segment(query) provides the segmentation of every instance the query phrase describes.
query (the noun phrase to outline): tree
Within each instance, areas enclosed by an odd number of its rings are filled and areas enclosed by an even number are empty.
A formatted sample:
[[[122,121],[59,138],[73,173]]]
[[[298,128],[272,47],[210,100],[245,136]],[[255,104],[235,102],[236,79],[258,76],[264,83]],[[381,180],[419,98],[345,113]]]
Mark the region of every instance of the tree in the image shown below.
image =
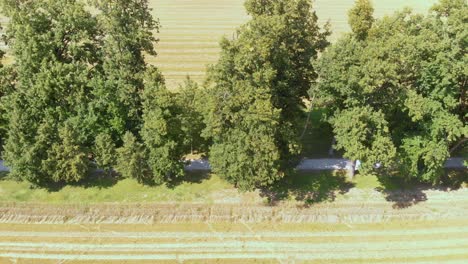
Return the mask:
[[[183,142],[184,135],[180,117],[181,113],[176,101],[176,97],[172,93],[167,90],[161,73],[155,68],[149,68],[146,78],[145,87],[143,94],[143,126],[140,133],[147,153],[148,163],[151,170],[154,183],[161,184],[182,176],[184,175],[184,165],[182,161],[183,155],[186,154]]]
[[[87,175],[66,175],[60,180],[51,168],[63,168],[70,167],[57,151],[61,150],[59,145],[66,141],[74,151],[75,147],[82,151],[95,151],[97,163],[109,171],[113,161],[111,156],[114,146],[121,146],[123,135],[128,131],[137,135],[143,126],[142,94],[144,89],[143,77],[147,69],[144,53],[155,55],[153,30],[157,30],[160,24],[151,17],[148,1],[142,0],[129,1],[99,0],[89,1],[90,6],[79,0],[51,0],[23,1],[1,0],[3,11],[11,19],[6,36],[16,60],[6,82],[1,81],[15,87],[8,88],[9,94],[4,106],[5,120],[2,125],[8,123],[8,133],[5,145],[5,159],[12,169],[12,176],[30,181],[35,184],[45,184],[51,181],[74,181]],[[72,129],[73,141],[67,141],[60,132],[65,127]],[[86,173],[86,170],[77,169],[75,173]],[[85,153],[87,157],[92,158],[92,153]],[[54,151],[50,151],[50,145],[55,146]],[[2,97],[4,88],[2,84]],[[48,165],[44,167],[45,160]]]
[[[102,132],[110,133],[114,140],[121,139],[126,132],[130,131],[136,134],[142,126],[142,92],[144,88],[143,79],[147,66],[145,60],[145,54],[156,55],[154,46],[157,41],[152,32],[159,30],[159,22],[153,18],[147,0],[93,0],[94,5],[100,12],[98,16],[99,25],[104,35],[102,40],[100,74],[94,81],[94,91],[93,110],[96,114]]]
[[[94,67],[99,61],[96,50],[98,46],[98,35],[97,22],[81,1],[67,0],[53,1],[49,0],[27,1],[2,0],[3,12],[11,19],[5,36],[16,59],[12,71],[15,75],[14,88],[5,102],[8,131],[7,140],[5,144],[4,158],[11,168],[11,175],[19,179],[24,179],[36,184],[42,184],[51,181],[76,181],[85,176],[86,171],[83,152],[87,149],[86,145],[92,136],[93,117],[88,108],[91,88],[89,82],[94,72]],[[68,168],[73,171],[59,174]],[[67,157],[74,154],[78,155],[69,160]]]
[[[107,173],[111,172],[116,163],[116,148],[114,143],[112,137],[108,134],[101,133],[96,137],[95,142],[94,152],[96,164],[97,164],[98,168],[104,169]]]
[[[348,15],[348,21],[353,33],[359,40],[363,40],[367,37],[368,33],[372,26],[374,22],[374,16],[373,18],[374,9],[372,4],[370,0],[356,0],[355,4],[353,8],[349,10]]]
[[[8,121],[6,115],[6,109],[5,105],[7,101],[7,96],[13,92],[14,88],[14,84],[15,75],[12,67],[3,65],[3,60],[5,53],[3,50],[0,50],[0,156],[1,158],[1,153],[3,149],[3,143],[7,135],[8,127]],[[4,29],[1,27],[0,25],[0,29]]]
[[[3,144],[7,136],[8,132],[8,125],[7,108],[8,96],[14,92],[15,86],[15,81],[16,75],[13,67],[4,65],[0,63],[0,156],[1,158],[1,153],[3,149]],[[0,50],[0,56],[1,52]],[[0,57],[1,61],[1,56]]]
[[[380,164],[379,169],[384,170],[389,164],[381,162],[395,159],[396,154],[396,150],[389,133],[388,125],[382,112],[375,112],[372,108],[368,107],[360,107],[345,109],[333,118],[330,121],[334,128],[334,132],[337,140],[337,148],[345,150],[345,156],[354,160],[360,160],[362,163],[360,171],[364,173],[373,172],[375,164]]]
[[[47,150],[47,159],[42,162],[42,170],[56,182],[77,182],[87,175],[89,166],[89,160],[87,156],[87,150],[83,148],[77,140],[78,137],[76,132],[73,127],[67,125],[64,127],[59,129],[59,138],[58,142],[54,142],[49,150]]]
[[[206,94],[204,91],[199,88],[198,84],[188,77],[186,78],[184,86],[180,86],[177,96],[177,103],[181,111],[180,120],[181,118],[181,127],[185,136],[183,142],[186,153],[206,153],[208,150],[209,143],[202,135],[203,131],[206,127],[203,121],[203,110],[205,106]]]
[[[301,147],[299,141],[299,121],[304,113],[303,99],[308,97],[308,90],[316,77],[315,70],[310,63],[327,44],[326,37],[330,32],[320,30],[315,13],[311,11],[310,1],[306,0],[291,1],[283,0],[249,0],[245,4],[248,14],[253,18],[238,30],[236,38],[231,40],[225,39],[221,42],[221,55],[218,63],[209,69],[208,90],[208,100],[205,112],[205,122],[207,126],[204,135],[214,141],[210,151],[210,162],[215,173],[235,184],[242,190],[248,190],[267,185],[283,177],[285,171],[292,166],[291,160],[299,153]]]
[[[322,98],[326,101],[332,116],[331,122],[338,137],[338,146],[345,151],[345,156],[354,159],[364,159],[365,167],[373,171],[373,163],[379,162],[407,178],[413,177],[428,182],[437,182],[440,178],[445,161],[450,155],[450,150],[465,139],[468,131],[466,123],[466,100],[467,72],[466,43],[461,36],[466,36],[467,30],[463,25],[468,9],[466,1],[451,0],[438,3],[427,16],[414,14],[407,9],[375,21],[366,38],[359,40],[356,32],[344,37],[326,51],[318,63],[319,79],[318,89]]]
[[[149,176],[150,170],[147,163],[147,159],[144,147],[131,132],[127,132],[123,138],[123,146],[117,149],[117,162],[115,168],[117,172],[121,174],[125,178],[132,178],[137,179],[138,182],[143,183],[148,181],[150,177]]]

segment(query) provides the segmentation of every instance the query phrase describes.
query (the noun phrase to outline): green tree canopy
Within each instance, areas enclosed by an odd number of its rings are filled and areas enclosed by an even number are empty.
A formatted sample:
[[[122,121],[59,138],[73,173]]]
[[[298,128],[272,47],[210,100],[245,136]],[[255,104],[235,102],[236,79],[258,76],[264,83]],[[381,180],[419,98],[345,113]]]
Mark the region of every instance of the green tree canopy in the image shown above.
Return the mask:
[[[185,147],[185,153],[207,153],[209,148],[210,142],[202,136],[203,131],[206,127],[203,118],[203,113],[207,96],[206,91],[200,88],[197,83],[188,77],[183,85],[180,86],[177,95],[177,103],[181,111],[180,119],[184,137],[183,140],[183,144]]]
[[[117,162],[115,167],[116,171],[120,173],[124,178],[135,178],[138,182],[143,183],[147,182],[149,180],[150,170],[148,167],[146,153],[144,147],[137,139],[132,133],[128,132],[123,136],[123,146],[117,149]]]
[[[6,137],[8,130],[8,119],[6,115],[6,110],[5,103],[6,105],[7,96],[13,92],[14,88],[15,73],[11,66],[5,66],[3,63],[5,52],[2,50],[0,50],[0,156],[1,158],[1,153],[3,149],[3,143]],[[4,30],[3,29],[0,25],[0,29]]]
[[[159,22],[152,17],[151,10],[148,5],[148,0],[92,0],[99,11],[97,18],[103,35],[100,53],[101,58],[100,73],[95,80],[93,93],[95,97],[93,103],[93,110],[96,114],[100,128],[103,132],[110,133],[114,140],[120,140],[127,130],[136,133],[141,129],[142,116],[142,93],[144,89],[143,79],[147,66],[145,59],[145,54],[156,55],[154,47],[157,41],[153,33],[159,29]]]
[[[356,37],[357,32],[344,37],[326,51],[318,63],[320,82],[317,89],[331,111],[331,121],[338,139],[338,147],[345,151],[345,156],[352,159],[361,159],[365,163],[379,162],[390,168],[397,169],[403,175],[433,182],[438,180],[445,161],[450,156],[450,149],[467,136],[466,114],[467,77],[468,67],[466,51],[467,31],[466,24],[468,17],[468,8],[465,0],[440,1],[427,16],[415,14],[407,9],[377,20],[368,32],[367,40],[359,41]],[[364,167],[373,170],[370,163]]]
[[[94,149],[93,151],[95,155],[95,159],[97,167],[104,170],[108,173],[111,172],[116,163],[117,157],[116,152],[116,148],[111,136],[109,134],[101,133],[96,137],[95,142]]]
[[[144,76],[147,70],[144,54],[155,54],[153,30],[157,30],[159,25],[152,17],[146,0],[125,1],[97,0],[89,1],[89,5],[80,0],[49,0],[27,1],[1,0],[3,12],[11,19],[7,29],[6,38],[16,60],[6,81],[2,81],[2,97],[8,89],[8,98],[2,99],[2,110],[8,129],[4,158],[12,169],[12,176],[30,181],[35,184],[42,184],[52,181],[76,181],[86,176],[87,170],[81,168],[90,166],[89,159],[95,157],[98,164],[108,170],[113,163],[110,151],[113,146],[119,147],[126,131],[138,134],[143,125],[143,113],[142,96],[144,88]],[[75,164],[71,165],[65,157],[76,154]],[[73,175],[62,173],[65,168],[74,169]]]
[[[358,39],[362,40],[366,38],[374,22],[374,16],[373,18],[374,9],[372,4],[370,0],[356,0],[355,6],[349,10],[348,15],[348,21],[353,33]]]
[[[326,37],[330,33],[326,30],[321,31],[317,22],[317,17],[308,0],[287,1],[283,0],[248,0],[245,4],[248,14],[253,18],[239,29],[233,40],[224,39],[221,43],[222,52],[218,63],[209,69],[207,108],[205,121],[207,126],[205,133],[213,142],[210,153],[210,162],[215,172],[244,190],[267,185],[283,177],[284,173],[291,165],[291,160],[301,149],[299,141],[298,125],[303,113],[303,99],[308,97],[308,90],[317,76],[310,62],[316,58],[318,53],[327,45]]]
[[[98,33],[97,21],[80,1],[66,0],[52,1],[48,0],[28,1],[17,1],[3,0],[2,4],[3,10],[10,20],[6,35],[8,43],[15,58],[14,70],[16,74],[14,91],[8,95],[8,101],[4,99],[8,122],[8,135],[5,145],[4,158],[11,167],[13,176],[39,184],[49,181],[76,181],[85,176],[87,164],[84,160],[86,148],[85,144],[92,136],[89,132],[92,119],[87,110],[91,95],[89,81],[93,74],[92,66],[97,64],[99,59],[95,51],[98,47],[97,37]],[[73,160],[67,160],[68,155],[76,155]],[[72,171],[63,174],[67,167]]]
[[[178,106],[175,95],[168,91],[165,85],[164,80],[160,72],[155,68],[151,67],[148,70],[145,80],[145,89],[143,95],[143,126],[141,132],[141,136],[147,152],[148,164],[152,174],[152,179],[157,185],[167,182],[184,175],[184,165],[182,161],[183,155],[186,154],[183,140],[185,136],[182,129],[181,114],[181,110]]]

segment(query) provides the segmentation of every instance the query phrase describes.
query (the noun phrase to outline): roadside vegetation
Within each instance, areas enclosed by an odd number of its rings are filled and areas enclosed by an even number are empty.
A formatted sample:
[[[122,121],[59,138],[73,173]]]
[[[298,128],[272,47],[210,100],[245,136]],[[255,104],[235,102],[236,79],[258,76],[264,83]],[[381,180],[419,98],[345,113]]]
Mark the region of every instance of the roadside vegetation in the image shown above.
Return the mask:
[[[360,173],[375,176],[382,184],[398,177],[401,182],[442,183],[447,179],[443,166],[448,157],[457,153],[465,156],[467,145],[467,24],[468,4],[463,0],[441,0],[426,14],[416,14],[406,9],[376,20],[369,0],[358,0],[349,13],[350,32],[333,44],[327,42],[331,33],[328,24],[321,26],[310,0],[247,0],[244,5],[251,19],[239,27],[233,36],[222,40],[219,61],[208,67],[206,81],[200,85],[189,79],[175,92],[168,89],[162,71],[147,63],[147,56],[157,56],[157,32],[162,25],[152,16],[147,0],[97,0],[19,1],[1,0],[2,13],[10,19],[4,36],[15,63],[0,66],[0,138],[2,145],[2,158],[11,169],[8,179],[51,190],[96,184],[92,189],[103,194],[89,194],[97,200],[106,200],[105,188],[108,181],[125,191],[136,182],[157,192],[168,190],[168,197],[174,197],[171,188],[192,182],[183,171],[187,155],[208,157],[215,176],[205,182],[221,179],[241,191],[259,190],[270,201],[293,196],[313,201],[327,200],[326,190],[346,189],[346,181],[333,177],[313,177],[317,182],[297,182],[295,168],[302,157],[316,158],[329,155],[329,146],[333,141],[337,150],[334,154],[362,162]],[[312,189],[315,196],[308,196]]]
[[[369,0],[359,0],[349,14],[349,21],[353,32],[339,40],[325,52],[317,64],[319,71],[319,81],[312,91],[318,93],[327,105],[327,110],[330,114],[329,120],[337,140],[337,148],[343,150],[346,158],[363,161],[361,171],[368,173],[387,174],[397,174],[403,177],[416,178],[422,181],[437,183],[443,174],[444,163],[455,151],[459,151],[465,143],[468,130],[466,123],[468,105],[467,96],[467,27],[467,2],[462,0],[442,1],[433,6],[429,14],[425,15],[415,14],[406,9],[378,20],[373,18],[373,9]],[[375,164],[380,164],[379,168],[375,168]]]

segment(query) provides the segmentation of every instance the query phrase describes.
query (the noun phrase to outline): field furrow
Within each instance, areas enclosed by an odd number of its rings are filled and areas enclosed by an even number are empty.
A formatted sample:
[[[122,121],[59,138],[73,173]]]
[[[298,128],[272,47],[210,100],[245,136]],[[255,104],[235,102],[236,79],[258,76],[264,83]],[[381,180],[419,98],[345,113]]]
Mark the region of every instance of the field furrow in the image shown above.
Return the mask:
[[[218,43],[222,36],[230,37],[240,25],[249,19],[243,7],[244,0],[156,0],[151,0],[150,5],[153,9],[153,15],[159,18],[162,27],[158,36],[160,41],[156,48],[159,54],[158,58],[148,58],[149,62],[155,64],[161,68],[166,77],[169,88],[175,89],[182,83],[187,74],[199,76],[196,80],[201,82],[205,74],[206,65],[216,62],[219,50]],[[355,0],[316,0],[313,7],[317,12],[321,25],[327,21],[331,22],[333,34],[330,39],[334,40],[349,29],[347,22],[347,11],[353,4]],[[436,0],[421,1],[417,0],[380,0],[375,2],[376,15],[379,17],[407,6],[414,8],[418,12],[425,12]],[[199,63],[188,72],[183,67],[176,69],[167,66],[167,63],[184,63],[178,59],[181,54],[195,57],[208,53],[212,55],[210,59]]]
[[[395,221],[384,223],[348,225],[336,224],[292,224],[280,223],[276,224],[260,223],[252,224],[192,223],[141,225],[37,225],[0,225],[0,263],[22,260],[14,263],[55,263],[63,261],[70,263],[147,263],[158,263],[166,261],[170,263],[249,263],[254,260],[261,263],[432,263],[461,263],[468,261],[468,229],[465,221],[447,220],[444,224],[439,221]]]

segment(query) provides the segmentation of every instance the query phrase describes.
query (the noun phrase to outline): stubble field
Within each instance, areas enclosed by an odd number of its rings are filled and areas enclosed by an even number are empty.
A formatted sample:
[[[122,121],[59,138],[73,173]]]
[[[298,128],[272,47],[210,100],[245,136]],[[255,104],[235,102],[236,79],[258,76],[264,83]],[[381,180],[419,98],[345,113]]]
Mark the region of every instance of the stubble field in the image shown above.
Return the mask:
[[[247,21],[248,17],[243,6],[244,0],[150,0],[154,16],[160,19],[162,27],[159,36],[160,42],[157,46],[158,56],[154,58],[149,58],[149,62],[158,65],[162,70],[166,78],[169,88],[176,89],[182,83],[186,76],[190,75],[192,79],[201,82],[205,76],[206,66],[217,61],[219,50],[219,41],[223,36],[232,37],[237,27]],[[324,24],[328,19],[331,23],[333,32],[332,41],[349,30],[347,23],[347,10],[352,7],[354,0],[315,0],[314,8],[317,12],[320,24]],[[418,12],[426,12],[437,0],[374,0],[375,13],[378,17],[409,6]]]
[[[252,201],[242,199],[242,195],[237,194],[240,199],[226,199],[222,194],[232,197],[235,193],[220,191],[218,198],[209,203],[103,203],[93,204],[1,203],[0,208],[0,263],[218,263],[434,263],[466,263],[468,259],[468,189],[444,190],[381,191],[359,185],[344,192],[333,191],[328,200],[320,203],[305,204],[301,202],[285,201],[275,205],[267,205],[261,200]]]

